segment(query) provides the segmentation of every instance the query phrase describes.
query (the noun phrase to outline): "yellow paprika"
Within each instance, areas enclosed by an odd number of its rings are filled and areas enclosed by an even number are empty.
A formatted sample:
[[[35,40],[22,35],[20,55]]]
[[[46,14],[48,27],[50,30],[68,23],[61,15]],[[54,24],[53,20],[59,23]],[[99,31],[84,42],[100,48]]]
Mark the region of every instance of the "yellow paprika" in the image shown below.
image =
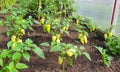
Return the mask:
[[[24,35],[25,34],[25,30],[24,29],[20,29],[21,33]]]
[[[74,56],[72,55],[77,51],[75,49],[71,48],[65,53],[70,57]]]
[[[82,36],[81,32],[79,35],[78,33],[78,38],[79,40]]]
[[[52,41],[55,41],[56,40],[56,36],[52,36]]]
[[[58,64],[62,64],[63,63],[63,59],[60,55],[58,58]]]
[[[60,39],[58,39],[56,41],[58,45],[60,43]]]
[[[41,24],[44,24],[45,20],[43,17],[40,21]]]
[[[47,32],[50,33],[51,27],[51,25],[47,25]]]
[[[61,34],[60,36],[60,34],[56,34],[56,39],[60,39]]]
[[[83,36],[84,40],[84,43],[87,44],[87,36],[85,35]]]
[[[84,38],[82,37],[81,36],[80,41],[83,45],[84,43]]]
[[[108,35],[109,37],[113,35],[112,32],[109,32]]]
[[[16,36],[12,35],[11,38],[11,39],[14,43],[16,40]]]
[[[108,34],[104,34],[104,39],[106,40],[108,36],[106,35]]]

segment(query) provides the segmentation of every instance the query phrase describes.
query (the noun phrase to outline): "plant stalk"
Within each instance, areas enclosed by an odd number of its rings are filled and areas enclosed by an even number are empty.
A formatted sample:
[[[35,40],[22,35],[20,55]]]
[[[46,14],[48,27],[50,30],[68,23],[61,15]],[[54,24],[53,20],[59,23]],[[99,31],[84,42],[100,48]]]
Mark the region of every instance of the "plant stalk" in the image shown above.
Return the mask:
[[[40,19],[40,14],[42,1],[40,0],[39,0],[39,4],[38,11],[38,22]]]
[[[63,61],[62,67],[62,71],[65,72],[64,62],[66,61]]]

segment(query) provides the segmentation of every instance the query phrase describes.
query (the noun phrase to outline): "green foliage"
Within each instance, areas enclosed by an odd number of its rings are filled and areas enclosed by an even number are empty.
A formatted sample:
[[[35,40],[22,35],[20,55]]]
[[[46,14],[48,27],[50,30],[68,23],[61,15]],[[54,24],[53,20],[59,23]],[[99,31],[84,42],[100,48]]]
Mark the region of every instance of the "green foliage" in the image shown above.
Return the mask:
[[[0,58],[0,66],[3,66],[3,60],[4,59]]]
[[[20,42],[12,41],[12,40],[8,42],[7,47],[8,45],[8,49],[4,50],[1,50],[0,53],[0,67],[2,67],[1,71],[3,71],[8,72],[6,71],[13,72],[20,72],[17,70],[22,69],[28,68],[28,66],[23,63],[20,63],[20,62],[23,57],[26,61],[30,61],[30,57],[29,50],[31,50],[35,53],[40,57],[44,59],[45,57],[43,52],[36,44],[35,45],[31,39],[26,39],[25,42]],[[7,59],[9,61],[4,61]],[[14,48],[13,46],[14,44]]]
[[[114,55],[119,55],[120,53],[120,37],[116,37],[112,36],[111,37],[110,36],[106,42],[106,47],[107,47],[109,51],[108,52]]]
[[[23,53],[23,56],[26,61],[30,61],[30,56],[29,51],[28,53],[27,51]]]
[[[61,51],[62,49],[63,48],[59,45],[57,45],[53,46],[50,50],[50,52],[52,52]]]
[[[18,63],[14,66],[18,69],[24,69],[28,68],[28,66],[22,63]]]
[[[0,0],[0,9],[7,8],[14,5],[16,2],[16,0]]]
[[[39,45],[43,46],[50,46],[48,42],[44,42]]]
[[[40,48],[35,45],[33,47],[35,48],[32,48],[32,51],[38,55],[40,57],[44,59],[45,59],[44,53],[43,52]]]
[[[103,64],[108,66],[109,68],[111,64],[112,57],[107,54],[105,49],[104,49],[101,47],[94,46],[99,50],[99,51],[102,57]]]
[[[60,44],[55,45],[51,47],[50,52],[59,52],[59,54],[58,58],[59,56],[58,60],[58,64],[63,64],[65,60],[66,62],[66,60],[70,61],[70,65],[71,67],[73,63],[72,60],[73,57],[76,59],[78,55],[85,55],[91,62],[91,59],[88,53],[83,51],[85,50],[83,49],[85,49],[82,45],[80,48],[76,48],[78,47],[71,44],[60,43]],[[63,60],[61,63],[62,58]],[[60,58],[60,62],[59,60]]]

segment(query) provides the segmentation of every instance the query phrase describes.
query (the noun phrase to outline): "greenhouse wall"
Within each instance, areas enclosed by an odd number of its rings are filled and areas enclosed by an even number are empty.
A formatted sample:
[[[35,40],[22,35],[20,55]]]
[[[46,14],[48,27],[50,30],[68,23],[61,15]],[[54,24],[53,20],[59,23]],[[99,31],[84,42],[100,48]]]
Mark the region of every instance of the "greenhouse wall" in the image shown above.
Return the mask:
[[[96,23],[97,27],[99,27],[103,29],[105,29],[109,27],[111,19],[112,13],[112,9],[114,5],[114,0],[108,0],[110,1],[106,0],[75,0],[75,4],[76,12],[81,15],[84,16],[90,17],[94,19],[97,23],[97,25]]]

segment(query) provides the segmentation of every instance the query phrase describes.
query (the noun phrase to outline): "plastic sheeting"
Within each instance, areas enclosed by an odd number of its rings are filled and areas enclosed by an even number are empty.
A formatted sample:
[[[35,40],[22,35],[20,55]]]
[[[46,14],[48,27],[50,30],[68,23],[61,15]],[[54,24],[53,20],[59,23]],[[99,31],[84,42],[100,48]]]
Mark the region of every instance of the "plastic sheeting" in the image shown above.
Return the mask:
[[[116,30],[116,34],[120,36],[120,0],[119,3],[119,10],[118,15],[117,24],[115,28]]]
[[[114,4],[114,0],[75,0],[75,2],[74,6],[76,10],[77,13],[83,16],[90,17],[94,19],[97,23],[96,22],[97,27],[100,27],[101,29],[105,29],[109,28],[111,20],[112,12]]]

